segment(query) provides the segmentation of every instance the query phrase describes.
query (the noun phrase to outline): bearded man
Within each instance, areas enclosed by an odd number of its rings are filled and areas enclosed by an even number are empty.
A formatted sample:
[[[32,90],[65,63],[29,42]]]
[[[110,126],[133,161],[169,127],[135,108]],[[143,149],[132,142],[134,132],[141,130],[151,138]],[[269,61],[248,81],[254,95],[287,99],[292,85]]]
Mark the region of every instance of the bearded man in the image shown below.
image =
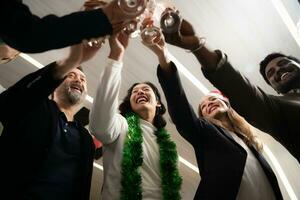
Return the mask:
[[[93,57],[100,47],[86,47],[80,44],[72,47],[69,55],[66,59],[52,63],[41,69],[26,76],[7,90],[0,94],[0,121],[3,125],[4,129],[0,138],[0,156],[1,160],[0,171],[0,181],[2,186],[0,189],[0,199],[6,199],[8,196],[11,199],[44,199],[42,200],[59,199],[63,200],[72,199],[85,200],[89,199],[90,188],[93,165],[94,147],[93,140],[90,134],[81,124],[74,120],[74,116],[80,109],[87,93],[86,77],[79,67],[81,63],[86,61]],[[51,95],[51,99],[47,98]]]

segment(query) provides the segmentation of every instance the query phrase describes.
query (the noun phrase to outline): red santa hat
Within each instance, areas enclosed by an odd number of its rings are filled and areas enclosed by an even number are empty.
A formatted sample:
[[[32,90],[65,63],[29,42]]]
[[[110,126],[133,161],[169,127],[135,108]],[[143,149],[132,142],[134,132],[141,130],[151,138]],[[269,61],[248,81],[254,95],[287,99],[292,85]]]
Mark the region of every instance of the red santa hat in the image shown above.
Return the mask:
[[[217,90],[213,90],[211,91],[206,95],[204,96],[214,96],[222,100],[227,104],[229,104],[229,100],[228,97],[225,96],[221,91]]]
[[[223,101],[224,101],[227,106],[230,106],[230,103],[228,98],[224,95],[223,94],[221,91],[217,90],[213,90],[211,91],[206,95],[205,95],[201,101],[202,102],[206,97],[207,99],[207,96],[213,96]],[[201,105],[201,103],[200,103],[198,107],[198,112],[199,116],[202,116]]]

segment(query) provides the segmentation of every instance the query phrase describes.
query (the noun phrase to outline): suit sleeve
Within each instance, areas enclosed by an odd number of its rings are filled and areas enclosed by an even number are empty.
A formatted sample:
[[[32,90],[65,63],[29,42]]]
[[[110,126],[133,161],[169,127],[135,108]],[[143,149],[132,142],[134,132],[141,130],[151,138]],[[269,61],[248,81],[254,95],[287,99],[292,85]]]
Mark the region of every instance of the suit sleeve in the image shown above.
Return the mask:
[[[277,126],[280,122],[273,113],[278,113],[278,106],[275,99],[263,92],[260,88],[255,86],[245,77],[235,70],[229,62],[227,62],[219,68],[214,72],[209,73],[203,69],[202,70],[204,75],[210,82],[230,99],[231,106],[240,114],[250,123],[254,126],[266,132],[273,133],[273,134],[277,132]]]
[[[48,15],[41,18],[31,13],[28,7],[20,1],[14,0],[4,0],[0,2],[0,22],[1,26],[0,33],[0,37],[10,46],[24,53],[34,53],[46,51],[48,50],[61,48],[79,43],[84,39],[86,39],[108,35],[112,33],[112,27],[108,19],[101,9],[88,11],[76,12],[60,17],[53,15]]]
[[[182,87],[179,75],[176,67],[174,63],[171,63],[170,70],[171,74],[166,75],[163,71],[160,66],[158,66],[157,75],[160,83],[165,95],[167,101],[168,109],[170,116],[178,131],[186,140],[190,142],[193,146],[198,145],[201,140],[201,138],[199,142],[199,137],[202,138],[203,134],[205,134],[205,130],[207,127],[206,123],[203,119],[199,119],[192,108],[187,99],[185,92]]]
[[[55,62],[54,62],[37,71],[30,74],[26,76],[19,81],[15,84],[0,94],[0,121],[4,123],[10,120],[15,120],[19,116],[24,116],[23,113],[29,112],[46,99],[47,99],[49,95],[53,93],[53,92],[59,85],[63,80],[55,80],[54,76],[53,76],[56,64]]]

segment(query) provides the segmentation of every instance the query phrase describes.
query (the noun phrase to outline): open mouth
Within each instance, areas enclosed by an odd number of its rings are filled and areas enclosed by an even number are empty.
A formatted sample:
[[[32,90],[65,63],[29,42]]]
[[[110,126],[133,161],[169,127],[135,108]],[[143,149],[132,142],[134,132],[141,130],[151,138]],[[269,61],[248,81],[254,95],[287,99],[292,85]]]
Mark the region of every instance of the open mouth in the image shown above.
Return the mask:
[[[71,89],[76,91],[80,93],[82,93],[82,87],[78,85],[71,85],[70,87]]]
[[[219,107],[218,105],[214,105],[210,107],[208,111],[209,115],[211,113]]]
[[[283,80],[287,78],[289,74],[289,72],[287,72],[283,73],[280,77],[280,80]]]
[[[287,80],[289,77],[293,76],[298,69],[298,67],[292,64],[291,64],[286,67],[279,70],[277,76],[275,80],[278,82]]]
[[[144,103],[148,102],[148,100],[147,96],[143,95],[144,96],[140,96],[136,98],[136,103]]]

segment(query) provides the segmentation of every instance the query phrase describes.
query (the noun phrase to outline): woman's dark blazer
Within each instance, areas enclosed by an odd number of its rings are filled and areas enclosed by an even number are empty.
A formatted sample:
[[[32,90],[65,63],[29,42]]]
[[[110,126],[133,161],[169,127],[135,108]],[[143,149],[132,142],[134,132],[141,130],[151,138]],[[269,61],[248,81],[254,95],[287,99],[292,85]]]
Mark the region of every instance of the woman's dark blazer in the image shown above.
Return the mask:
[[[217,200],[235,200],[238,193],[245,166],[247,156],[247,152],[235,141],[227,130],[210,123],[203,119],[197,117],[194,111],[187,100],[186,95],[182,87],[175,63],[171,63],[170,69],[170,73],[166,74],[162,70],[159,65],[158,68],[157,75],[167,100],[168,108],[169,113],[178,131],[187,141],[191,143],[194,148],[201,178],[201,180],[194,199]],[[271,168],[261,154],[256,151],[252,146],[250,148],[260,163],[272,186],[277,199],[283,199],[275,176]]]

